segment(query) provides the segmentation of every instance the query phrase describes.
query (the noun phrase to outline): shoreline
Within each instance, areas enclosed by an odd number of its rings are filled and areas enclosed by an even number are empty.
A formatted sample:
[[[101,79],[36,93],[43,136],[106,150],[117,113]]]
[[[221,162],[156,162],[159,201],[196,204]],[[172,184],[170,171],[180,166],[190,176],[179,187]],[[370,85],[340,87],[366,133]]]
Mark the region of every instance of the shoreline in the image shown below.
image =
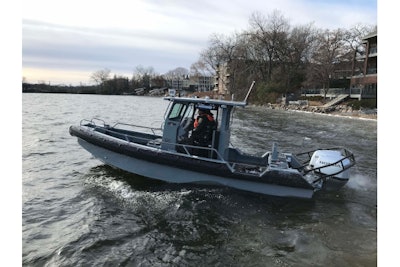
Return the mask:
[[[367,111],[359,110],[349,110],[341,106],[333,107],[333,109],[322,109],[317,106],[300,106],[272,104],[265,105],[250,105],[254,107],[259,107],[267,109],[272,109],[288,111],[297,112],[302,112],[306,113],[322,115],[327,116],[340,117],[354,119],[377,121],[377,112],[373,110],[365,110]]]

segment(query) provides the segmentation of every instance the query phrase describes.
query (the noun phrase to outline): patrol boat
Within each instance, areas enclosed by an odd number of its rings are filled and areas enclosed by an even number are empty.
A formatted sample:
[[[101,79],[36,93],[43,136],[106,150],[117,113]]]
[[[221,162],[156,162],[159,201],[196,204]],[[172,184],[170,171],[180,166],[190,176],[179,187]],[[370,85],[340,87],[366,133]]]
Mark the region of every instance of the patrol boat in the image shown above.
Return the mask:
[[[230,144],[232,114],[235,108],[244,108],[247,104],[247,97],[243,102],[237,101],[218,100],[206,98],[185,98],[169,96],[163,98],[170,102],[165,114],[165,120],[162,127],[158,129],[124,123],[117,123],[111,126],[101,119],[82,120],[79,125],[69,127],[69,131],[72,136],[76,136],[79,144],[96,158],[108,165],[139,175],[172,183],[193,183],[216,184],[257,193],[281,197],[312,198],[315,192],[322,189],[331,190],[337,190],[347,183],[350,177],[349,168],[355,165],[355,159],[353,153],[344,148],[331,148],[308,151],[298,154],[288,153],[279,151],[277,144],[273,143],[271,150],[259,156],[244,153]],[[213,131],[211,140],[208,144],[199,146],[189,141],[191,130],[197,109],[207,109],[216,116],[217,126]]]

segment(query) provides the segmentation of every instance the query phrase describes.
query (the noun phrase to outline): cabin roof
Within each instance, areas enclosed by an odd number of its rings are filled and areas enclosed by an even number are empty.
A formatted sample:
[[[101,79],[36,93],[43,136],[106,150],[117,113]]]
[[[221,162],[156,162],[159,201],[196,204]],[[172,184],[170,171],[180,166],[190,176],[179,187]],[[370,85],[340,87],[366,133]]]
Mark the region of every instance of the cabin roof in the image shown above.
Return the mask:
[[[218,105],[235,106],[239,106],[243,107],[247,105],[247,103],[245,102],[234,101],[220,100],[213,99],[207,98],[199,98],[179,97],[164,97],[164,100],[167,100],[175,102],[183,103],[187,103],[206,104]]]

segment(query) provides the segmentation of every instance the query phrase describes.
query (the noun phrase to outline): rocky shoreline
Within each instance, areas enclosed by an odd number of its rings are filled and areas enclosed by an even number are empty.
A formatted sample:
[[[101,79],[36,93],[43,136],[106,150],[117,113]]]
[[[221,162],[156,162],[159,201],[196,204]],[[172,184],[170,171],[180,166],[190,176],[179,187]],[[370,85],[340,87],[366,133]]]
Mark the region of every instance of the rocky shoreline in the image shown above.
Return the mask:
[[[253,105],[256,106],[262,107],[270,109],[289,110],[295,111],[305,112],[335,116],[340,116],[347,117],[364,119],[377,120],[377,109],[369,109],[363,108],[359,109],[354,109],[350,106],[344,104],[340,105],[336,105],[328,107],[323,107],[324,103],[320,101],[301,101],[289,101],[288,105],[283,102],[279,104],[271,104],[271,103],[260,105]],[[203,92],[189,95],[189,97],[208,97],[216,99],[215,95],[209,94],[209,92]]]
[[[355,110],[351,107],[346,105],[337,105],[329,107],[318,106],[304,105],[295,105],[291,104],[287,105],[283,104],[273,104],[267,103],[269,104],[262,106],[270,109],[289,110],[302,112],[306,112],[322,114],[337,116],[350,117],[368,119],[377,120],[377,109],[365,109]]]

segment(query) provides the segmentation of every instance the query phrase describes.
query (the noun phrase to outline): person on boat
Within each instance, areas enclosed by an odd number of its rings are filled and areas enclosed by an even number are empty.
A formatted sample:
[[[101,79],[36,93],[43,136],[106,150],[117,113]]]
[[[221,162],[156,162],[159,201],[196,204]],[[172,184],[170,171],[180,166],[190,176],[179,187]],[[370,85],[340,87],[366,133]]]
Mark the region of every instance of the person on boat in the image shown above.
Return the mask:
[[[193,128],[192,135],[191,137],[194,145],[203,146],[203,147],[207,146],[211,144],[213,133],[213,131],[217,129],[216,125],[217,125],[212,113],[211,114],[210,110],[204,109],[199,109],[198,112],[198,116],[194,122]]]

